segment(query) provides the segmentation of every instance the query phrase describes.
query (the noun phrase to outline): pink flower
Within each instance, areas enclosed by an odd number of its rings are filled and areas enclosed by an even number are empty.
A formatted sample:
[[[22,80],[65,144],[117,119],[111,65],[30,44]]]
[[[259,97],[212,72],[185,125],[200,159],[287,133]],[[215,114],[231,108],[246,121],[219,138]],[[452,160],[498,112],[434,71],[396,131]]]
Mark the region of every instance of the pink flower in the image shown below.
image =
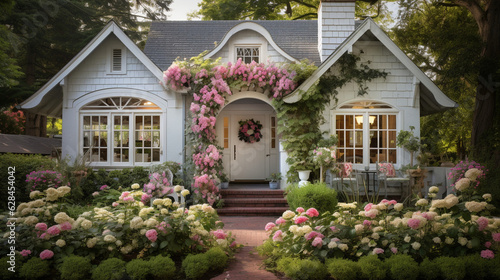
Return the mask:
[[[217,230],[212,232],[214,236],[218,239],[225,239],[227,236],[227,234],[221,229]]]
[[[306,215],[311,216],[309,217],[314,217],[319,216],[319,212],[314,208],[310,208],[306,211]]]
[[[230,248],[233,248],[237,246],[237,245],[236,241],[234,241],[230,244]]]
[[[108,188],[108,186],[106,185],[102,185],[100,188],[101,191]]]
[[[492,237],[495,242],[500,242],[500,233],[492,233]]]
[[[72,228],[72,227],[71,223],[67,222],[65,222],[59,225],[59,226],[61,230],[61,231],[65,231],[73,229]]]
[[[54,236],[59,234],[60,233],[60,229],[58,225],[54,225],[47,229],[47,234]]]
[[[307,217],[303,216],[300,216],[295,219],[295,224],[300,224],[305,222],[309,220]]]
[[[23,250],[19,253],[24,257],[25,257],[29,255],[30,253],[31,255],[31,251],[29,250]]]
[[[391,251],[393,254],[397,254],[398,250],[396,247],[392,247],[391,250]]]
[[[120,203],[114,202],[112,204],[113,207],[117,207],[119,204]]]
[[[151,229],[147,231],[145,235],[146,235],[146,236],[151,242],[155,242],[157,240],[157,236],[158,234],[156,230],[155,229]]]
[[[331,226],[330,229],[334,232],[338,231],[336,230],[338,229],[334,226]]]
[[[483,217],[479,217],[481,218],[478,218],[477,223],[479,227],[479,230],[482,231],[487,227],[489,222],[487,218]]]
[[[269,231],[273,229],[276,225],[274,223],[270,222],[266,224],[265,229],[267,231]]]
[[[277,231],[276,231],[273,237],[273,241],[282,241],[282,232],[283,231],[279,230]]]
[[[323,242],[322,238],[318,236],[318,237],[315,238],[312,243],[312,246],[319,248],[321,248],[323,244]]]
[[[276,220],[276,224],[278,224],[278,225],[286,223],[286,220],[284,218],[280,217]]]
[[[308,233],[305,236],[306,240],[310,240],[317,237],[323,238],[325,236],[320,233],[315,231],[312,231]]]
[[[487,248],[490,248],[492,244],[490,243],[492,242],[487,241],[489,242],[485,242],[484,246]]]
[[[408,220],[408,223],[407,223],[409,227],[413,229],[417,229],[418,228],[420,224],[420,220],[415,218],[412,218]]]
[[[296,210],[296,212],[300,213],[299,214],[305,211],[304,208],[300,207],[299,206]]]
[[[495,256],[493,251],[489,250],[482,250],[480,254],[482,258],[491,259],[493,259]]]
[[[47,224],[43,223],[37,223],[35,226],[36,229],[42,231],[46,231],[47,229]]]
[[[366,212],[371,210],[373,205],[373,203],[371,203],[367,204],[364,208],[365,213]]]
[[[376,255],[384,253],[384,250],[381,248],[374,248],[373,253],[373,254],[377,254]]]
[[[42,260],[47,259],[49,259],[53,257],[54,255],[54,253],[50,250],[47,249],[45,250],[40,253],[40,257]]]
[[[41,239],[45,239],[47,236],[47,234],[45,233],[42,234],[38,237]]]
[[[364,220],[363,223],[363,225],[367,227],[371,226],[371,221],[367,220]]]
[[[379,213],[377,209],[373,208],[374,209],[371,209],[365,212],[365,215],[366,217],[375,218],[378,213]]]

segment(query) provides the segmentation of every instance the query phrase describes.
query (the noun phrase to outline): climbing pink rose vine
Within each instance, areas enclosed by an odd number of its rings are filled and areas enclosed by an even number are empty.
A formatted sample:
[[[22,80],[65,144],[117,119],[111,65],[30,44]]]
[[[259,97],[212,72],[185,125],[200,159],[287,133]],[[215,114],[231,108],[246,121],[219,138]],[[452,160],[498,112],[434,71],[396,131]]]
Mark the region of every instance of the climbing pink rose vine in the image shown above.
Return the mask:
[[[202,59],[198,57],[190,60],[178,61],[172,64],[164,73],[164,85],[175,91],[187,91],[192,94],[193,100],[189,108],[191,115],[190,131],[193,140],[191,144],[193,148],[192,158],[195,168],[193,188],[195,196],[201,201],[207,201],[212,205],[220,198],[217,183],[223,171],[222,158],[222,148],[217,146],[217,142],[215,126],[217,114],[226,103],[227,97],[233,94],[233,90],[239,90],[245,87],[249,90],[259,90],[267,93],[269,98],[281,98],[292,92],[298,84],[294,81],[295,71],[288,71],[288,65],[279,66],[274,64],[254,63],[246,64],[239,60],[234,64],[230,63],[221,66],[217,61]]]

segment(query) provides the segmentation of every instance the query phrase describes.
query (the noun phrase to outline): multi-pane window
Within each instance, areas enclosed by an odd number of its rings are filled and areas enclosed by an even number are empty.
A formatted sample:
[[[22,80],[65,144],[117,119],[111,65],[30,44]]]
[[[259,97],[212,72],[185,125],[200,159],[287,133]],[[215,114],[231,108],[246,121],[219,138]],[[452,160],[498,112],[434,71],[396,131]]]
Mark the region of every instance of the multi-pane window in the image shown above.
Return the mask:
[[[397,136],[397,113],[380,112],[383,111],[394,111],[391,107],[385,104],[377,102],[356,102],[341,107],[340,109],[347,109],[345,113],[339,113],[335,115],[335,131],[338,136],[339,140],[337,148],[337,160],[343,162],[349,162],[366,165],[381,162],[388,162],[397,163],[396,134]]]
[[[159,162],[162,148],[161,141],[161,112],[158,106],[148,101],[136,98],[124,97],[113,97],[94,101],[88,104],[81,109],[82,121],[82,151],[89,162],[113,164],[111,163],[131,164],[135,162]]]
[[[253,61],[259,63],[260,53],[260,47],[236,47],[236,58],[237,60],[241,58],[244,63],[250,63]]]
[[[276,148],[277,137],[276,132],[277,127],[276,126],[276,117],[272,116],[274,117],[271,117],[271,148]]]

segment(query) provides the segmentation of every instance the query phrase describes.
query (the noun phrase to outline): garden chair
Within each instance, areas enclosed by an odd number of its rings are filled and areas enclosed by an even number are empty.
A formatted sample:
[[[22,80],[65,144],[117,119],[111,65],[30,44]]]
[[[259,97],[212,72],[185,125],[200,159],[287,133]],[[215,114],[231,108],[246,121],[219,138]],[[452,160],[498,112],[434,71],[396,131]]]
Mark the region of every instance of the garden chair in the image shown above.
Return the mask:
[[[169,168],[167,168],[163,165],[151,165],[149,169],[149,174],[158,173],[163,174],[161,173],[165,172],[165,175],[169,182],[171,187],[174,188],[173,181],[173,174]],[[185,199],[181,194],[177,193],[175,191],[169,194],[168,193],[168,197],[171,197],[173,200],[181,205],[185,205]]]
[[[403,176],[400,171],[396,171],[393,164],[386,162],[378,163],[378,172],[379,183],[384,187],[386,199],[388,195],[388,186],[396,186],[397,193],[403,198],[409,187],[410,183],[410,178]]]

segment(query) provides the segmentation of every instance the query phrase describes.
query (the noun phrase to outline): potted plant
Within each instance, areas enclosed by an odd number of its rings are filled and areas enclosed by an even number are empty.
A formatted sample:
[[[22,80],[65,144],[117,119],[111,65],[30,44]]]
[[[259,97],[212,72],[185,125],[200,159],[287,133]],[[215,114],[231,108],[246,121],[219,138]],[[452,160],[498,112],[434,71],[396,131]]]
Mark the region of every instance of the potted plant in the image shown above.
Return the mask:
[[[414,126],[410,126],[410,131],[401,130],[398,134],[397,137],[396,145],[405,149],[410,152],[410,166],[414,167],[413,166],[414,153],[419,151],[421,147],[421,145],[419,137],[414,136],[413,130],[416,128]]]
[[[223,172],[221,172],[219,177],[220,181],[220,189],[227,189],[229,184],[229,179],[227,175]]]
[[[282,177],[281,173],[277,172],[279,173],[272,173],[270,179],[268,179],[269,181],[269,185],[271,189],[279,189],[279,184]]]

